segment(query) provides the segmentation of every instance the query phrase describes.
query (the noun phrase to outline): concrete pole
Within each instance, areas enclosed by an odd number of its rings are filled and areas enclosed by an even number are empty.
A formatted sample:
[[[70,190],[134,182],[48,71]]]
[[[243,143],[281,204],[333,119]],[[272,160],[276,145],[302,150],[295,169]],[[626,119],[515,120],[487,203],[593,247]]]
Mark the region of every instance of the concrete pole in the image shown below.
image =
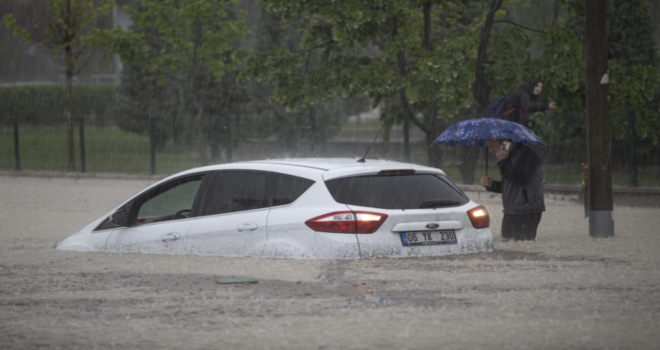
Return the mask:
[[[614,236],[612,182],[611,137],[611,129],[608,92],[609,83],[608,70],[607,25],[606,0],[585,0],[587,77],[586,82],[587,126],[588,152],[588,188],[589,232],[591,237],[609,237]]]

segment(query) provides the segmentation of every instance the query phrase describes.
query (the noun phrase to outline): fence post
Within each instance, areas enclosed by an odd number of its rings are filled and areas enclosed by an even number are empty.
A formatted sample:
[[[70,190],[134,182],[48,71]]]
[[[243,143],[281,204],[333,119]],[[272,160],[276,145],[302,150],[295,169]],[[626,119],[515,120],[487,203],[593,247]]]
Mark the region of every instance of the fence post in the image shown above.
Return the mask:
[[[631,109],[629,112],[628,120],[629,122],[629,131],[630,155],[631,177],[631,187],[638,187],[638,171],[637,167],[636,136],[636,125],[635,110]]]
[[[86,172],[86,162],[85,151],[84,130],[84,117],[81,115],[79,119],[79,132],[80,146],[81,168],[81,172],[84,173]]]
[[[18,122],[18,117],[14,116],[13,124],[14,136],[14,154],[15,162],[14,167],[15,171],[21,171],[20,153],[19,148],[19,143]]]
[[[153,115],[149,117],[149,130],[150,152],[150,174],[153,175],[155,174],[156,170],[155,153],[156,149],[155,144],[155,118]]]
[[[225,118],[226,141],[226,152],[227,162],[230,163],[232,162],[232,134],[231,121],[231,117],[228,115],[226,115]]]

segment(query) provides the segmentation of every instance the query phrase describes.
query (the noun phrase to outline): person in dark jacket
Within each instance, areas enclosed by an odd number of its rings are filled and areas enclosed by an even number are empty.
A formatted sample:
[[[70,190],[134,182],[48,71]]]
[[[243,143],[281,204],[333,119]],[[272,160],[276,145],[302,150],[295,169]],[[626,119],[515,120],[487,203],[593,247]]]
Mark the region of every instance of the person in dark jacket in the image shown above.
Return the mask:
[[[503,207],[502,236],[504,240],[535,240],[538,226],[540,222],[542,214],[545,210],[543,184],[543,176],[540,158],[535,151],[521,143],[512,143],[508,140],[486,140],[489,151],[497,156],[502,181],[495,181],[486,174],[479,183],[491,192],[502,193]]]
[[[507,97],[503,106],[504,115],[503,119],[509,121],[515,122],[530,128],[535,124],[528,118],[530,113],[542,112],[551,109],[556,109],[557,106],[555,102],[547,103],[541,101],[541,95],[543,88],[543,82],[538,79],[531,79],[525,83],[521,90],[515,92]]]

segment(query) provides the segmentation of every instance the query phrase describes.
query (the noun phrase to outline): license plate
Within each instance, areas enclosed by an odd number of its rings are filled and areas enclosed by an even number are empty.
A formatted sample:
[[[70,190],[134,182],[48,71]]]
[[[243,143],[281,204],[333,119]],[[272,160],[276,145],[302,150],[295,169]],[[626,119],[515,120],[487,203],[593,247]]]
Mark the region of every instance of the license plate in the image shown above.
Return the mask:
[[[440,231],[409,232],[403,232],[399,234],[401,238],[403,246],[437,245],[440,244],[457,244],[456,236],[454,230],[442,230]]]

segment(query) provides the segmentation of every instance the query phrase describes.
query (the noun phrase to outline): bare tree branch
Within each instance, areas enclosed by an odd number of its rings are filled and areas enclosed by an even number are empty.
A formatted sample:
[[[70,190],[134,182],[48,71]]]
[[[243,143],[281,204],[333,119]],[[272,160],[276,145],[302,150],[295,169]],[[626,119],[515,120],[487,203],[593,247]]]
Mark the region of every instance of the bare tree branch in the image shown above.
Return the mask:
[[[495,14],[502,4],[503,0],[492,0],[489,12],[488,12],[482,33],[478,52],[475,76],[475,82],[473,86],[473,96],[482,108],[486,107],[488,103],[488,97],[487,88],[484,75],[484,63],[486,59],[487,49],[491,30],[494,22]]]
[[[292,53],[299,53],[306,52],[310,52],[316,49],[324,46],[336,42],[333,40],[328,40],[328,41],[318,44],[314,46],[307,50],[304,50],[292,51]]]
[[[527,30],[540,33],[544,33],[544,31],[531,28],[527,27],[524,26],[511,21],[505,20],[498,20],[493,22],[494,23],[506,23],[514,25]]]

